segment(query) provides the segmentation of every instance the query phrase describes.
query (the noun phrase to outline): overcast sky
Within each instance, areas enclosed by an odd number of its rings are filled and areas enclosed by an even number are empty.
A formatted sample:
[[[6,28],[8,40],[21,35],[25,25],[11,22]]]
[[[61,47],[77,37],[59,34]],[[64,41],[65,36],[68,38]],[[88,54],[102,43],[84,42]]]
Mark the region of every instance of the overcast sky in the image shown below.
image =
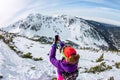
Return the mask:
[[[30,13],[38,13],[38,12],[44,15],[53,15],[66,14],[72,16],[77,16],[83,18],[95,20],[99,21],[103,21],[113,23],[119,25],[120,25],[120,0],[0,0],[0,27],[6,26],[26,16]]]

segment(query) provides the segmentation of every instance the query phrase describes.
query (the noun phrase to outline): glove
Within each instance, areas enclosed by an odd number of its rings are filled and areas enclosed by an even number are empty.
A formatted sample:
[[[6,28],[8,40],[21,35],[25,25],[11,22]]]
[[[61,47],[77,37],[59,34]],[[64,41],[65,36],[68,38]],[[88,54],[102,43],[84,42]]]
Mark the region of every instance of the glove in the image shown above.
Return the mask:
[[[60,38],[59,35],[55,35],[55,43],[56,45],[59,40],[60,42]]]

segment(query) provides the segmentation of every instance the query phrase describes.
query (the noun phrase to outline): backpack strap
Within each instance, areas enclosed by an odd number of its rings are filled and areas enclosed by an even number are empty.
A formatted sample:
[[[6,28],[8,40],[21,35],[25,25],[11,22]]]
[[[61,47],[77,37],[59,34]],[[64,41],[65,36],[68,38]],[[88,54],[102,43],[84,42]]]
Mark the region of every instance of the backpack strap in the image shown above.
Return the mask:
[[[65,72],[62,73],[62,77],[63,76],[65,80],[76,80],[76,78],[77,78],[79,73],[78,70],[75,71],[71,73]]]

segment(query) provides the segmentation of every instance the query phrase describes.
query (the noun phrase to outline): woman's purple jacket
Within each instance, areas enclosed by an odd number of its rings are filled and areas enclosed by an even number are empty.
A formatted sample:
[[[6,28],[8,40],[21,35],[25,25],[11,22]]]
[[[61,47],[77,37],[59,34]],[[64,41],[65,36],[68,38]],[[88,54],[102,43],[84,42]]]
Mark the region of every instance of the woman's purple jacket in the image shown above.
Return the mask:
[[[67,72],[70,73],[76,71],[78,67],[77,64],[79,63],[73,64],[75,65],[68,63],[70,62],[65,62],[67,61],[63,59],[61,60],[57,60],[55,56],[56,56],[56,49],[57,45],[55,44],[53,44],[52,47],[50,54],[50,61],[57,69],[58,74],[61,75],[62,75],[63,72]],[[62,48],[66,45],[61,41],[60,40],[60,44]]]

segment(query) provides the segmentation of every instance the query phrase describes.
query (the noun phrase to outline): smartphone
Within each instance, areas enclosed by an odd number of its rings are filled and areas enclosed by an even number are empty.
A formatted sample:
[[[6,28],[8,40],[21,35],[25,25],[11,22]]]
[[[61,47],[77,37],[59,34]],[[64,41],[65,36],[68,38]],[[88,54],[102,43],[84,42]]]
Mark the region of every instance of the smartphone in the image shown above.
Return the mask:
[[[55,38],[56,41],[58,41],[59,35],[56,35]]]

